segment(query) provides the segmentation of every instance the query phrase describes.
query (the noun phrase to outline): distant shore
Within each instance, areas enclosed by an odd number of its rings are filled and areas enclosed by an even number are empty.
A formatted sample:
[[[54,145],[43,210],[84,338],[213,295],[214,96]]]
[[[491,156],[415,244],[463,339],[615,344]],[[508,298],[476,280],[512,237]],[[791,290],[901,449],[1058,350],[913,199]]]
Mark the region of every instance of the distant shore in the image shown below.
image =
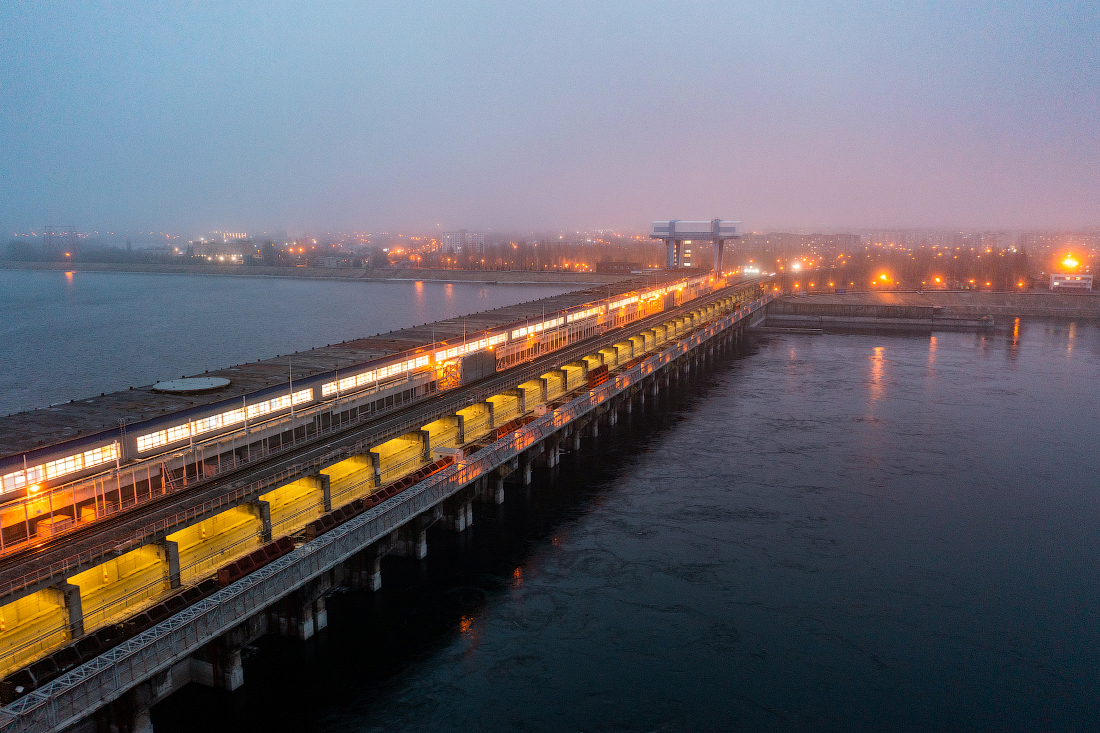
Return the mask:
[[[851,308],[854,316],[861,309],[883,306],[907,308],[935,308],[942,316],[974,318],[987,315],[1002,319],[1008,317],[1039,317],[1100,319],[1100,292],[1074,293],[1067,294],[1040,290],[1020,292],[943,291],[927,290],[922,292],[902,291],[871,292],[864,291],[841,294],[813,294],[801,296],[786,295],[780,300],[807,312],[832,308]]]
[[[254,277],[321,278],[347,280],[371,280],[477,282],[485,283],[595,285],[608,284],[630,279],[632,276],[586,273],[510,270],[505,271],[402,268],[370,269],[362,268],[339,268],[195,265],[187,264],[87,263],[0,261],[0,269],[19,270],[211,275]]]

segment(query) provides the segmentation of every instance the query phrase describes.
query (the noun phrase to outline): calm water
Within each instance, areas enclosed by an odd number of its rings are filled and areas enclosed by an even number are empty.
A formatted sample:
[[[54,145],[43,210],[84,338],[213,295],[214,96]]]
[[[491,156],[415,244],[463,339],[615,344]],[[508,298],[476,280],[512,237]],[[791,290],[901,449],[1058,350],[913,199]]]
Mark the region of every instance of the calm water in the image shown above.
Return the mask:
[[[553,295],[578,288],[553,285],[493,285],[464,283],[331,281],[312,279],[0,270],[0,415],[224,367]]]
[[[153,710],[157,731],[308,731],[1097,730],[1100,707],[1100,468],[1096,446],[1100,408],[1100,328],[1038,321],[992,335],[938,334],[933,338],[870,336],[759,336],[748,352],[675,391],[564,461],[555,475],[541,474],[528,493],[513,488],[502,511],[479,506],[475,526],[463,537],[432,534],[426,563],[387,558],[381,593],[342,593],[330,597],[330,627],[309,643],[263,638],[245,660],[245,687],[232,695],[193,686]]]

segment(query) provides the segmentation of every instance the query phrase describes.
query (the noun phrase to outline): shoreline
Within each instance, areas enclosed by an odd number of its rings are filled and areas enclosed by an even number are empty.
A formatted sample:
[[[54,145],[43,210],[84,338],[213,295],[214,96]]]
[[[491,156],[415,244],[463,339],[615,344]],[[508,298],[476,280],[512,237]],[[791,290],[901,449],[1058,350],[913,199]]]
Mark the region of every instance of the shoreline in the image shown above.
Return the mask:
[[[776,325],[802,325],[838,318],[934,319],[943,324],[954,319],[966,321],[988,316],[1002,323],[1004,318],[1025,317],[1100,320],[1100,293],[1063,293],[1033,290],[1026,292],[939,291],[862,291],[844,294],[817,294],[802,296],[785,295],[769,306],[769,316]]]
[[[379,270],[351,268],[278,267],[231,265],[181,265],[126,263],[82,263],[1,261],[0,270],[100,272],[181,275],[214,275],[218,276],[320,279],[351,281],[407,281],[464,282],[498,284],[606,285],[628,280],[636,276],[516,270],[461,270],[398,268]]]

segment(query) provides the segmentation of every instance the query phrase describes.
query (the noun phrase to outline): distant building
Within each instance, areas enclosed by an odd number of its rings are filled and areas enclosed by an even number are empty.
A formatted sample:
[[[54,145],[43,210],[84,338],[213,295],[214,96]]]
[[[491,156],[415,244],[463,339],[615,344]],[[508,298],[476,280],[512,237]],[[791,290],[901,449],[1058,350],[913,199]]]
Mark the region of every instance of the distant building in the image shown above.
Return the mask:
[[[480,254],[484,252],[484,238],[483,234],[470,232],[464,229],[454,232],[448,232],[443,234],[443,251],[449,253],[462,254],[460,253],[472,254]]]
[[[635,271],[643,269],[641,263],[635,262],[613,261],[604,261],[596,264],[596,272],[600,274],[629,274]]]
[[[1093,276],[1090,274],[1078,274],[1052,273],[1050,276],[1050,291],[1090,291],[1092,288]]]
[[[241,232],[216,231],[211,233],[220,238],[223,242],[227,243],[236,240],[241,240],[248,239],[247,233]]]
[[[353,259],[343,254],[338,254],[334,255],[324,255],[308,259],[309,266],[331,269],[353,267]]]
[[[758,251],[769,252],[806,250],[814,254],[823,254],[837,252],[851,252],[863,247],[862,235],[854,234],[812,234],[808,235],[785,233],[769,233],[767,234],[745,234],[737,249],[741,251]]]
[[[251,242],[239,240],[228,242],[213,240],[201,240],[197,242],[191,242],[193,253],[196,257],[201,257],[213,262],[234,263],[243,263],[245,255],[253,254]]]

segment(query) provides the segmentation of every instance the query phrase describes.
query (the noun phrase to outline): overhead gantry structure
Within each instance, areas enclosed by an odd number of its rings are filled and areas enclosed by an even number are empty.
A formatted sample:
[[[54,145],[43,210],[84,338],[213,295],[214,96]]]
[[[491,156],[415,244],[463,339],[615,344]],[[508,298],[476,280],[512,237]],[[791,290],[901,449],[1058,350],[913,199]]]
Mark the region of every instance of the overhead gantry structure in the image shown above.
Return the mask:
[[[678,269],[690,266],[690,250],[688,246],[695,242],[712,242],[714,252],[714,271],[720,275],[723,271],[723,261],[724,245],[727,240],[741,239],[738,229],[739,222],[714,219],[709,221],[668,220],[652,222],[651,239],[661,239],[667,246],[667,258],[666,265],[668,269]]]

